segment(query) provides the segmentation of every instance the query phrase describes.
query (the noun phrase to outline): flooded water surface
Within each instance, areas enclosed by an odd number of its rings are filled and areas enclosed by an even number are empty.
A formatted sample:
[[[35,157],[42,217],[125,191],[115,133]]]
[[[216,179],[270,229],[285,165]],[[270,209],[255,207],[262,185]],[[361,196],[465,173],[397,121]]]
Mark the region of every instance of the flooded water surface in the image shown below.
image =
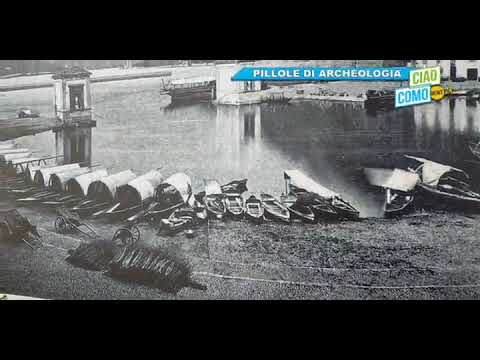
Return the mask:
[[[137,175],[158,167],[165,176],[178,172],[186,172],[192,179],[194,191],[203,190],[205,179],[216,179],[221,183],[240,178],[248,178],[248,188],[253,192],[268,192],[278,196],[284,191],[283,170],[300,169],[323,185],[339,193],[361,211],[361,216],[380,216],[384,198],[368,188],[362,176],[362,167],[393,167],[405,153],[418,154],[443,163],[454,164],[469,157],[466,141],[480,139],[480,105],[460,98],[443,100],[442,102],[388,112],[368,113],[361,105],[319,102],[296,102],[286,105],[217,106],[207,103],[184,106],[170,107],[168,98],[160,95],[161,79],[143,79],[118,82],[93,84],[94,111],[97,127],[93,132],[93,161],[102,163],[111,173],[131,168]],[[19,108],[29,106],[45,115],[53,115],[53,92],[50,88],[0,94],[0,118],[12,117]],[[48,132],[20,139],[20,143],[46,155],[55,154],[54,133]]]

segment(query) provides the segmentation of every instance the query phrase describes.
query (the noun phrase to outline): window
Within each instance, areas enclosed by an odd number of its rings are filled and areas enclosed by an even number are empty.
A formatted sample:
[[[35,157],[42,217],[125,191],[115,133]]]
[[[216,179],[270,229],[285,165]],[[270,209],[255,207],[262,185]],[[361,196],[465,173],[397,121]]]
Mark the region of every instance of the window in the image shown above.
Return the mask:
[[[71,85],[70,87],[69,85],[70,95],[70,111],[79,111],[84,110],[84,86],[82,85]]]
[[[244,91],[246,92],[250,92],[255,91],[255,85],[254,81],[245,81],[244,84]]]
[[[475,81],[478,80],[478,69],[476,68],[468,68],[467,71],[467,80],[471,80]]]

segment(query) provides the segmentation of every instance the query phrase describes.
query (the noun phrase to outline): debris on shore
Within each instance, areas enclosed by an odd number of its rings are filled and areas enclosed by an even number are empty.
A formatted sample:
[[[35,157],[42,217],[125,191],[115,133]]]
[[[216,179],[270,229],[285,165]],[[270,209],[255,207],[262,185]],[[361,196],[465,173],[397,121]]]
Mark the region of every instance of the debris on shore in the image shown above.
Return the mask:
[[[113,242],[104,240],[95,240],[87,243],[83,243],[77,248],[68,252],[69,254],[66,261],[75,266],[85,269],[95,271],[103,271],[112,278],[116,278],[158,288],[166,292],[177,294],[182,288],[189,287],[200,290],[206,290],[205,286],[196,282],[191,279],[191,270],[187,262],[166,253],[159,249],[153,249],[137,245],[117,247]]]

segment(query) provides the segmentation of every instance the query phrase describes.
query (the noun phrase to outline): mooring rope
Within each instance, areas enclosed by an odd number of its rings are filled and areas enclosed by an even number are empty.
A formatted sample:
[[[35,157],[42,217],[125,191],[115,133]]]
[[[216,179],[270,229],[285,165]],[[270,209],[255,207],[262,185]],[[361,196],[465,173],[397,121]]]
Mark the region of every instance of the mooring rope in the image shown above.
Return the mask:
[[[476,288],[480,287],[480,284],[445,285],[409,285],[395,286],[373,285],[336,284],[307,282],[298,282],[294,281],[256,278],[227,275],[205,272],[193,272],[194,275],[212,277],[230,280],[234,280],[256,282],[263,282],[281,284],[316,287],[347,288],[353,288],[375,290],[391,290],[414,289],[429,289],[452,288]]]
[[[233,265],[237,265],[249,267],[254,267],[256,266],[274,268],[281,268],[281,267],[293,269],[315,270],[318,271],[342,271],[346,272],[347,271],[382,272],[405,271],[417,271],[421,270],[426,271],[442,270],[442,268],[438,267],[393,268],[348,268],[326,267],[319,267],[309,266],[293,265],[278,263],[280,264],[272,264],[263,262],[255,263],[246,263],[231,261],[200,257],[192,256],[189,258],[200,260]],[[453,271],[457,269],[447,269],[446,270]]]

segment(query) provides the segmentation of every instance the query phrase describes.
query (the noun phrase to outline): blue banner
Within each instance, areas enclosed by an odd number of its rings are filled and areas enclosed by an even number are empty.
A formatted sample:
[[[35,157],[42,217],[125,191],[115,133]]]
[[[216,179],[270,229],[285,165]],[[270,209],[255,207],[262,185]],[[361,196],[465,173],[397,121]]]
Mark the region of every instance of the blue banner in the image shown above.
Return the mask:
[[[301,67],[245,67],[232,77],[232,81],[327,81],[341,80],[358,81],[402,81],[409,80],[410,71],[415,69],[406,67],[383,68],[353,67],[344,67],[338,68],[324,67],[326,68],[312,67],[307,68]]]

